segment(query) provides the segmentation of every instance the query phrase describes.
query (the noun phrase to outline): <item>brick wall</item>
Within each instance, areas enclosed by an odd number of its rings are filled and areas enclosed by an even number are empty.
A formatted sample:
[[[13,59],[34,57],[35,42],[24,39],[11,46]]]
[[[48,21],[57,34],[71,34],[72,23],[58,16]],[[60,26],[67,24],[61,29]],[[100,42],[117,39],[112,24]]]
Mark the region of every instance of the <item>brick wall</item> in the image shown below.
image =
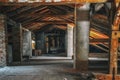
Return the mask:
[[[5,36],[5,16],[0,14],[0,68],[2,65],[2,67],[6,65],[6,49]]]

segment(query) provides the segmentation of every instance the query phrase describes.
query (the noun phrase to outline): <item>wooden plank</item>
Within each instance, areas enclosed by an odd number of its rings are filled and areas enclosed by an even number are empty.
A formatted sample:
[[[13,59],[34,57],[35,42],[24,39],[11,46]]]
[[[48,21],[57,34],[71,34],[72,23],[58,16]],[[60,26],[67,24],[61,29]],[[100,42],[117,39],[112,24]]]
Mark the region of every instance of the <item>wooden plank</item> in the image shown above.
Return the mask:
[[[11,6],[15,5],[28,6],[26,5],[30,6],[33,5],[31,6],[40,5],[71,5],[76,3],[74,2],[50,2],[44,3],[46,2],[41,2],[29,3],[18,3],[14,2],[10,3],[11,2],[4,3],[6,2],[0,2],[1,7],[2,5],[7,6],[11,5]]]
[[[101,47],[96,44],[91,44],[94,46],[106,52],[108,52],[110,51]]]
[[[114,77],[110,74],[104,74],[96,73],[95,76],[98,80],[116,80],[120,80],[120,75],[116,75],[115,78],[115,79],[112,78]]]
[[[41,2],[42,4],[42,2],[46,3],[53,2],[54,3],[67,2],[67,3],[70,2],[83,3],[99,3],[108,2],[112,2],[114,0],[63,0],[65,1],[61,0],[48,0],[50,1],[44,0],[39,0],[41,1],[35,0],[31,0],[33,1],[27,0],[28,1],[24,0],[26,1],[20,0],[12,0],[14,1],[6,0],[0,0],[0,2],[6,2],[4,3],[9,2],[13,2],[11,3],[15,2],[19,2],[26,3],[24,2],[29,3]],[[119,0],[116,0],[116,2],[120,2]]]
[[[90,42],[109,42],[109,39],[90,39]]]
[[[40,23],[53,24],[67,24],[72,22],[64,21],[37,21],[33,23]]]
[[[25,20],[20,20],[21,23],[24,24],[31,22],[33,22],[33,21],[41,18],[42,17],[44,16],[41,14],[45,14],[45,15],[49,13],[46,13],[50,10],[48,9],[45,10],[41,12],[31,16],[32,17],[30,17],[26,19],[25,17]]]
[[[41,2],[34,2],[34,0],[31,4],[31,2],[20,2],[13,0],[16,2],[11,2],[8,0],[0,0],[0,5],[25,5],[23,6],[28,5],[64,5],[69,4],[73,4],[77,3],[75,4],[88,3],[100,3],[111,2],[115,2],[112,0],[66,0],[62,1],[62,0],[58,2],[57,2],[54,0],[51,1],[53,2],[47,2],[44,0]],[[117,4],[118,2],[119,4],[120,0],[116,0]]]
[[[22,12],[18,11],[17,15],[16,13],[15,15],[17,16],[12,16],[12,18],[13,18],[17,21],[19,21],[21,19],[27,18],[38,15],[39,13],[37,13],[35,14],[36,11],[41,11],[45,9],[47,8],[47,6],[35,6],[37,7],[33,7]],[[11,16],[11,15],[10,14],[10,16]],[[18,15],[19,15],[19,16],[18,17]],[[39,17],[40,16],[38,16],[38,17]],[[44,8],[44,9],[43,9],[43,8]]]

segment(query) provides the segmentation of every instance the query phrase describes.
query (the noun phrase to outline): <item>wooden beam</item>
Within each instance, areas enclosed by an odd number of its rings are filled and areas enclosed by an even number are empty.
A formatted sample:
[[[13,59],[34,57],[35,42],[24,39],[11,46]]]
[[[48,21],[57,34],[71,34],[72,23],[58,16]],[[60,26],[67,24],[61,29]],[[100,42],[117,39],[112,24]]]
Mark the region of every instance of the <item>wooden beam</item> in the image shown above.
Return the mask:
[[[67,30],[67,26],[63,25],[65,26],[61,25],[53,25],[54,28],[57,28],[63,30]]]
[[[12,25],[16,25],[17,23],[13,20],[8,17],[7,18],[7,24]]]
[[[111,46],[110,51],[110,56],[109,61],[110,59],[110,65],[109,74],[112,74],[114,79],[115,79],[116,74],[117,76],[118,68],[118,62],[117,64],[118,60],[118,48],[119,44],[118,40],[119,42],[118,38],[120,38],[120,33],[119,35],[120,31],[119,32],[120,25],[120,2],[116,12],[114,19],[113,26],[112,24],[111,38],[111,43],[110,48]]]
[[[23,6],[20,5],[16,6],[6,6],[6,7],[1,5],[2,7],[1,11],[5,13],[8,13],[13,11]]]
[[[6,6],[11,5],[11,6],[16,5],[20,5],[24,6],[31,5],[29,6],[33,5],[31,6],[38,5],[71,5],[76,3],[74,2],[38,2],[30,3],[24,2],[20,3],[19,1],[19,3],[13,2],[0,2],[1,7],[2,5]]]
[[[92,28],[106,35],[109,35],[110,31],[110,29],[108,28],[103,27],[92,22],[91,23],[91,28]]]
[[[109,39],[90,39],[90,42],[109,42]]]
[[[109,50],[102,48],[104,47],[99,46],[96,44],[90,44],[106,52],[109,52]]]
[[[38,25],[35,25],[27,27],[26,28],[32,31],[40,29],[48,24],[40,24],[42,25],[36,24]]]
[[[106,46],[104,47],[109,48],[109,45],[104,43],[101,43],[101,45]]]
[[[49,13],[46,13],[50,10],[48,9],[46,9],[43,13],[43,11],[38,14],[37,12],[38,15],[36,15],[36,14],[31,16],[31,17],[28,18],[30,19],[21,20],[20,22],[23,24],[30,23],[28,22],[33,22],[33,21],[41,18],[42,17],[44,16],[41,14],[45,14],[45,15]]]
[[[44,17],[69,17],[74,16],[74,13],[72,12],[65,14],[59,14],[53,15],[53,14],[51,15],[47,14],[49,15],[44,15]]]
[[[108,39],[110,37],[108,36],[104,34],[103,34],[102,30],[101,32],[95,29],[91,28],[90,31],[90,36],[94,38],[102,38],[106,39],[104,38]]]
[[[17,21],[19,21],[25,18],[26,19],[27,18],[31,18],[29,17],[35,18],[32,16],[36,16],[40,17],[38,16],[42,10],[46,9],[48,7],[46,6],[35,6],[37,7],[33,7],[27,10],[28,11],[19,12],[15,15],[17,16],[12,16],[12,18],[13,18]],[[35,13],[38,11],[40,11],[39,13]],[[19,15],[19,16],[18,17],[18,15]]]
[[[120,80],[120,75],[116,75],[114,79],[113,79],[112,75],[113,76],[112,74],[104,74],[100,73],[96,73],[94,74],[97,80]]]
[[[52,21],[57,19],[55,18],[59,19],[61,19],[63,21],[74,22],[74,19],[71,20],[72,17],[74,17],[74,13],[72,11],[71,13],[65,14],[57,14],[55,15],[51,14],[53,15],[46,14],[48,15],[43,14],[45,15],[41,18],[35,21],[41,22],[42,20],[42,23],[45,18],[46,20],[44,21],[49,21],[49,18],[51,18],[52,19],[52,20],[50,20],[51,22]],[[53,20],[52,17],[53,18],[54,18]]]
[[[17,7],[18,13],[11,15],[9,16],[11,17],[15,17],[13,18],[18,17],[18,15],[26,14],[30,9],[30,12],[33,7],[34,9],[32,10],[35,10],[35,7],[39,7],[37,6],[25,6],[20,9],[18,8]],[[12,12],[15,12],[13,9]],[[15,5],[14,7],[16,7]],[[7,13],[8,13],[8,12],[7,11]],[[24,12],[25,12],[25,13],[24,14]]]
[[[77,3],[101,3],[110,2],[114,2],[114,0],[76,0]],[[118,0],[115,1],[118,3],[120,2],[119,0]]]
[[[39,21],[37,22],[38,21],[32,23],[40,23],[53,24],[68,24],[73,22],[63,21]]]
[[[60,4],[61,3],[65,3],[63,4],[68,3],[66,4],[73,3],[100,3],[109,2],[113,2],[113,0],[75,0],[67,1],[69,0],[62,1],[62,0],[59,2],[57,2],[53,0],[50,2],[46,2],[46,0],[41,1],[43,2],[38,2],[34,0],[33,1],[32,3],[42,3],[45,5],[45,4],[50,5],[50,3],[54,4],[55,3]],[[25,2],[15,1],[10,3],[30,3],[32,2],[27,1]],[[1,0],[0,2],[7,3],[11,2],[8,0]],[[116,2],[120,2],[119,0],[116,0]]]
[[[46,25],[37,30],[34,30],[34,32],[38,33],[48,29],[52,26],[51,25],[47,26],[49,25]]]

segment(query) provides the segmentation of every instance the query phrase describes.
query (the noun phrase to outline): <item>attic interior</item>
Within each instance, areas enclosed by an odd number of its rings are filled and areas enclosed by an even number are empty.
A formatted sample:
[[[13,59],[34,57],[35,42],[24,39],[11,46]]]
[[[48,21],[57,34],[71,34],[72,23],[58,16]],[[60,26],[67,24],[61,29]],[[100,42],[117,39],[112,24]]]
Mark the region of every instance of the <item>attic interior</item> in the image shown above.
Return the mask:
[[[39,65],[42,60],[43,64],[47,62],[50,64],[49,60],[50,61],[59,61],[57,62],[64,60],[70,61],[72,63],[72,67],[75,67],[79,72],[79,67],[81,72],[82,69],[83,71],[87,69],[87,71],[96,72],[108,73],[109,69],[108,67],[110,62],[109,61],[111,46],[110,47],[111,43],[110,44],[111,38],[111,23],[115,14],[114,11],[115,11],[113,7],[114,7],[112,3],[107,2],[105,3],[93,3],[89,4],[89,10],[87,5],[86,10],[82,10],[81,6],[84,9],[84,4],[82,4],[76,5],[72,3],[70,4],[59,4],[55,5],[51,4],[47,5],[42,5],[34,3],[30,4],[1,4],[0,7],[0,30],[1,28],[0,34],[6,36],[0,36],[1,38],[5,37],[3,40],[5,40],[5,46],[1,48],[0,47],[1,52],[5,47],[6,49],[6,56],[3,56],[0,60],[0,66],[4,66],[6,65],[10,66],[23,65]],[[118,49],[118,59],[117,63],[118,68],[117,71],[119,75],[120,71],[120,65],[119,61],[120,57],[119,48]],[[118,42],[119,44],[119,40],[118,38]],[[79,79],[75,79],[73,80],[77,80]],[[79,61],[80,59],[81,63]],[[78,57],[81,56],[80,58]],[[2,42],[2,38],[1,41]]]
[[[24,40],[28,39],[23,35],[27,35],[28,34],[24,34],[29,30],[31,33],[31,43],[33,39],[33,41],[32,48],[36,50],[41,50],[41,54],[40,57],[43,54],[51,53],[59,54],[57,53],[61,52],[65,53],[65,58],[67,55],[65,47],[67,47],[67,27],[68,23],[72,25],[74,28],[75,24],[75,5],[73,4],[69,4],[71,5],[49,5],[45,6],[37,5],[17,5],[8,6],[10,5],[4,6],[4,5],[0,7],[1,9],[1,13],[7,15],[8,18],[20,24],[17,25],[21,25],[23,29],[22,30],[22,36],[23,46],[27,45],[26,44]],[[91,7],[91,14],[92,12],[91,18],[90,31],[89,35],[90,34],[89,38],[90,40],[90,47],[89,52],[92,53],[108,53],[109,49],[109,30],[111,26],[110,25],[107,18],[108,12],[110,7],[105,7],[105,4],[91,4],[91,6],[95,6],[97,5],[102,6],[101,9],[94,11],[93,11]],[[12,37],[13,28],[15,28],[14,24],[13,24],[8,21],[7,26],[8,44],[13,45],[12,43],[13,35]],[[34,51],[33,52],[32,56],[35,56]],[[105,8],[109,8],[107,9]]]

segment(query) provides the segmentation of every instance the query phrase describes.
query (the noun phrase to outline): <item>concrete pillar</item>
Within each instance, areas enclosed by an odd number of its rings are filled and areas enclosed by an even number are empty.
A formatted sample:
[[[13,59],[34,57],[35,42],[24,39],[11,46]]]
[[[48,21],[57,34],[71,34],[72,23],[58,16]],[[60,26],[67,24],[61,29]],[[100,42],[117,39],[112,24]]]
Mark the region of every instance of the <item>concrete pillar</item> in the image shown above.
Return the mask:
[[[5,25],[6,27],[5,22],[5,16],[1,14],[0,15],[0,67],[2,67],[6,66],[6,44],[5,39],[6,41],[5,32]]]
[[[23,56],[27,56],[32,57],[32,44],[31,35],[31,31],[27,30],[28,31],[24,30],[23,35]]]
[[[67,27],[67,57],[72,57],[73,55],[73,25],[68,24]]]
[[[68,45],[67,40],[67,31],[66,29],[65,36],[65,52],[67,55],[67,43]]]
[[[7,54],[8,58],[7,56],[8,60],[7,58],[8,62],[7,60],[8,64],[9,64],[13,62],[12,58],[13,60],[12,54],[13,50],[12,52],[12,45],[7,45]]]
[[[75,65],[76,59],[76,27],[74,27],[73,34],[73,39],[74,37],[73,42],[73,63],[74,61],[73,65],[74,70],[76,65],[76,63]]]
[[[76,69],[80,71],[87,71],[88,69],[88,60],[89,46],[89,29],[90,25],[89,18],[89,7],[90,9],[89,5],[91,5],[87,3],[82,6],[80,7],[77,7],[76,11],[77,10],[76,14],[77,12],[77,16],[76,19],[77,17],[76,24],[76,64],[75,62],[76,66]]]
[[[23,50],[22,45],[22,26],[19,24],[17,24],[12,27],[12,31],[13,45],[13,55],[12,53],[13,57],[13,62],[21,62],[22,58],[22,48]]]

